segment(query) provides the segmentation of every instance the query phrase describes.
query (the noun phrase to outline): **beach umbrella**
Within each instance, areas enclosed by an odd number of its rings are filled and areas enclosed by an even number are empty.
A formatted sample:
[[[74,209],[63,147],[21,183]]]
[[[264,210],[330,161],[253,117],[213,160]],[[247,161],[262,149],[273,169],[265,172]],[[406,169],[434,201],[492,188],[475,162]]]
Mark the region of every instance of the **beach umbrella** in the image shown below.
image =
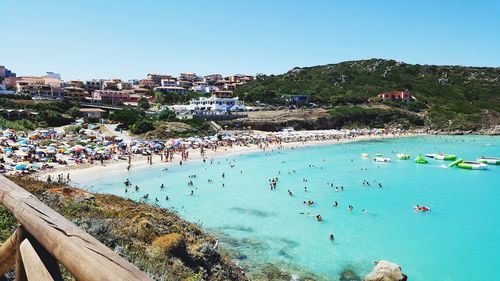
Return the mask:
[[[27,165],[24,163],[18,163],[17,165],[16,163],[15,169],[18,170],[18,171],[27,169]]]
[[[80,152],[86,149],[84,148],[86,147],[84,147],[80,145],[76,145],[74,146],[70,149],[74,152]]]

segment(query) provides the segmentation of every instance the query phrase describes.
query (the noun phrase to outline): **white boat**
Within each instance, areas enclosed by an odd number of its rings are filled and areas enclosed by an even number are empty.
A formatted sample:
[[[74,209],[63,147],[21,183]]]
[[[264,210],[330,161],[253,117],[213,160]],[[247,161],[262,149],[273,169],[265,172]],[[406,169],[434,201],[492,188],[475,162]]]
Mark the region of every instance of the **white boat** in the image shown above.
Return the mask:
[[[430,158],[435,158],[437,154],[431,153],[427,153],[429,154],[425,154],[425,157]]]
[[[363,158],[368,158],[369,156],[369,154],[367,153],[362,153],[361,156]]]
[[[390,158],[382,157],[375,157],[373,158],[374,162],[391,162],[391,159]]]

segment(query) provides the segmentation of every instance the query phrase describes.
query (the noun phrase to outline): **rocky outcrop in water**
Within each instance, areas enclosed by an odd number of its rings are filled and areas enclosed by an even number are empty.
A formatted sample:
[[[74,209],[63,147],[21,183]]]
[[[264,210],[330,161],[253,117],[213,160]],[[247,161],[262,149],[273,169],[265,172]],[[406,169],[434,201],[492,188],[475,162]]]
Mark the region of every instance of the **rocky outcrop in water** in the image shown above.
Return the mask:
[[[401,267],[398,265],[385,260],[382,260],[377,262],[372,272],[365,276],[364,281],[407,281],[407,276],[401,271]]]

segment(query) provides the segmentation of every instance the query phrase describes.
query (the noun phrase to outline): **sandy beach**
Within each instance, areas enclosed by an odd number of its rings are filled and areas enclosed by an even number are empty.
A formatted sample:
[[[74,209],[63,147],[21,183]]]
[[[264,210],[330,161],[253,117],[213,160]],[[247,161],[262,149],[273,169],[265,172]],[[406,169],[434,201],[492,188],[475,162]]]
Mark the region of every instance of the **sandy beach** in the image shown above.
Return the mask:
[[[150,168],[163,167],[167,168],[172,165],[178,165],[181,158],[180,154],[175,154],[173,162],[162,162],[159,155],[153,155],[153,164],[149,164],[146,156],[138,155],[132,156],[131,167],[130,171],[127,171],[128,162],[122,160],[107,162],[103,165],[97,163],[93,165],[87,164],[71,165],[64,167],[41,171],[30,176],[43,181],[50,175],[52,179],[56,179],[57,175],[64,174],[64,179],[69,172],[70,178],[70,184],[76,186],[80,183],[116,176],[125,176],[135,171]],[[402,135],[395,135],[391,134],[385,135],[362,135],[346,139],[332,140],[334,139],[302,142],[290,142],[278,144],[272,144],[267,147],[265,151],[270,151],[278,149],[295,148],[301,148],[314,146],[342,144],[353,142],[417,136],[424,134],[411,133],[407,133]],[[216,150],[205,150],[205,159],[209,159],[217,157],[226,157],[251,153],[263,152],[264,150],[253,144],[247,146],[235,145],[231,147],[220,147]],[[189,162],[203,160],[199,149],[190,149]]]

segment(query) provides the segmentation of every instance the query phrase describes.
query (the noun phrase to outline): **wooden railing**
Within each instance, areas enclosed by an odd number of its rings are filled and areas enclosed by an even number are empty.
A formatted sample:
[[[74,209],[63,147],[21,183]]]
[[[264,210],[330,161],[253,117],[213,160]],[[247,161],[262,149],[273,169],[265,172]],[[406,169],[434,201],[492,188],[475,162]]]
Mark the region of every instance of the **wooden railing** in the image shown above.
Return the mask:
[[[63,265],[78,281],[105,280],[151,280],[148,276],[87,233],[79,228],[61,215],[40,201],[33,195],[6,178],[0,175],[0,201],[16,218],[20,225],[12,235],[0,247],[0,278],[8,271],[15,267],[16,280],[23,281],[27,280],[34,281],[62,280],[59,263]]]

